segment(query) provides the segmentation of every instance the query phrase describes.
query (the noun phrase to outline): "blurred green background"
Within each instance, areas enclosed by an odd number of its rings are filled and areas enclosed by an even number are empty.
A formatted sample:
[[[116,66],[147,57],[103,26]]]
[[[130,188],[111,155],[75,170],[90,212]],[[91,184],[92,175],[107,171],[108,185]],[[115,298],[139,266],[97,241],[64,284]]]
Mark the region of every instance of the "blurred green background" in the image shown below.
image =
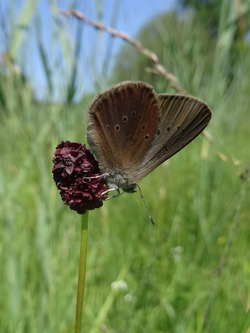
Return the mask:
[[[175,93],[164,77],[154,74],[152,61],[131,46],[75,19],[58,14],[57,8],[66,9],[72,6],[100,21],[119,29],[119,21],[125,22],[122,29],[158,55],[166,70],[175,75],[186,92],[206,101],[213,111],[213,118],[207,129],[212,139],[208,140],[201,135],[187,147],[141,181],[140,185],[157,226],[152,227],[139,194],[127,194],[104,203],[103,207],[90,212],[86,287],[83,320],[83,332],[155,332],[250,332],[250,200],[248,171],[250,166],[250,6],[249,0],[208,1],[179,0],[166,12],[166,3],[162,0],[140,2],[141,10],[137,11],[136,2],[104,1],[87,2],[82,8],[80,2],[46,2],[46,11],[41,11],[41,2],[27,1],[1,1],[0,10],[1,35],[0,92],[0,155],[0,194],[1,198],[0,215],[0,332],[73,332],[75,309],[80,238],[80,216],[63,205],[52,178],[52,160],[55,148],[63,139],[86,143],[86,118],[90,101],[100,90],[123,80],[143,80],[153,85],[156,91]],[[134,22],[144,17],[149,19],[141,25],[134,27]]]

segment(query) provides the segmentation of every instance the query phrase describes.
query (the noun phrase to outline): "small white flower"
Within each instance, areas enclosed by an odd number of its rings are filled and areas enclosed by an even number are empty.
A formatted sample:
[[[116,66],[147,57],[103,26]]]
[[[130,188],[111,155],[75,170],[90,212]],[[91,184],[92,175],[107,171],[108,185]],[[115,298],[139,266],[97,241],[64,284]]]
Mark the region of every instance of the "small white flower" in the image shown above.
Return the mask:
[[[176,247],[175,248],[175,253],[178,254],[182,254],[184,250],[182,246],[178,246]]]
[[[175,247],[170,249],[170,253],[174,255],[175,254],[182,254],[184,250],[182,246],[177,246]]]
[[[178,263],[181,261],[181,255],[180,254],[177,254],[173,255],[174,262],[177,264]]]
[[[124,297],[124,299],[126,302],[135,303],[136,299],[136,297],[128,293],[128,295],[127,293]]]
[[[176,246],[178,247],[171,248],[169,252],[170,252],[173,257],[175,263],[178,264],[181,260],[181,256],[184,250],[182,246]]]
[[[115,281],[111,283],[111,289],[119,289],[123,291],[127,291],[128,287],[127,288],[127,283],[123,280],[119,280],[121,281]]]

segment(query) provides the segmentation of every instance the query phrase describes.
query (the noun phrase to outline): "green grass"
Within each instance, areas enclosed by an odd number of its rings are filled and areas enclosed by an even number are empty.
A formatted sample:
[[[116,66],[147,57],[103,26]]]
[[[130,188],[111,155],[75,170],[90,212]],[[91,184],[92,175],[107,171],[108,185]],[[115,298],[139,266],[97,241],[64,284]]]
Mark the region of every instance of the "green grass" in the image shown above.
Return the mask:
[[[249,181],[243,181],[239,175],[250,165],[249,142],[250,69],[249,60],[250,52],[249,47],[234,67],[235,76],[229,89],[225,89],[223,73],[217,74],[216,81],[208,82],[200,87],[195,84],[195,96],[204,98],[211,106],[215,114],[208,128],[215,142],[211,144],[201,135],[186,148],[161,166],[139,183],[157,226],[151,225],[139,194],[125,194],[118,198],[105,202],[103,207],[89,213],[89,238],[85,297],[83,315],[83,332],[180,333],[207,332],[249,332],[250,328],[250,253],[249,248],[250,230],[249,225],[250,207]],[[5,113],[1,110],[0,136],[1,146],[0,180],[1,212],[0,235],[0,331],[12,333],[55,332],[73,332],[74,325],[80,238],[80,216],[63,205],[52,178],[52,159],[56,145],[63,140],[85,142],[86,118],[88,102],[72,106],[33,103],[22,91],[24,102]],[[125,280],[128,290],[111,290],[111,283],[117,280]],[[187,64],[181,60],[181,49],[178,58],[180,72]],[[227,156],[226,162],[217,157],[219,151]],[[232,157],[240,161],[240,165],[233,165]]]

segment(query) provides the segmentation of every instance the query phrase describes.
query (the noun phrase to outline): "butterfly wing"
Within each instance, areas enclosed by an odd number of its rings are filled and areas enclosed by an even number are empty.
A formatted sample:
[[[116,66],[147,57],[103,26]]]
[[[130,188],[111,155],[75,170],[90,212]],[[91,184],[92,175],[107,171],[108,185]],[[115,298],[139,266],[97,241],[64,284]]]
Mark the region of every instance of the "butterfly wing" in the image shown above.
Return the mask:
[[[87,132],[87,140],[91,150],[95,155],[100,165],[102,172],[110,174],[123,174],[129,184],[133,183],[134,174],[136,173],[155,135],[157,129],[159,118],[158,110],[159,109],[157,96],[152,87],[142,82],[132,82],[128,81],[117,85],[110,89],[98,95],[91,104],[89,110],[89,118]]]
[[[189,96],[176,95],[158,94],[160,113],[160,119],[158,128],[155,136],[141,164],[136,177],[135,182],[141,179],[166,160],[183,148],[197,136],[208,124],[211,118],[212,113],[207,104],[200,100]]]

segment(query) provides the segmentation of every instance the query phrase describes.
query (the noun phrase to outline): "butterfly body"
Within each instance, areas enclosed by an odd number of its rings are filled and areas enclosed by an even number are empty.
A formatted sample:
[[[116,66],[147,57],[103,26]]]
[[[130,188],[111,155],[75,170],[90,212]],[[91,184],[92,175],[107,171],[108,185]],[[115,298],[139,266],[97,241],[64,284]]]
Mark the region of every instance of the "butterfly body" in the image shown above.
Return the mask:
[[[92,102],[90,106],[87,133],[87,140],[91,150],[98,160],[101,169],[111,187],[119,187],[128,192],[133,192],[135,184],[154,169],[189,143],[206,127],[211,117],[211,111],[205,102],[192,97],[181,95],[157,94],[151,86],[143,82],[125,81],[99,94]]]

